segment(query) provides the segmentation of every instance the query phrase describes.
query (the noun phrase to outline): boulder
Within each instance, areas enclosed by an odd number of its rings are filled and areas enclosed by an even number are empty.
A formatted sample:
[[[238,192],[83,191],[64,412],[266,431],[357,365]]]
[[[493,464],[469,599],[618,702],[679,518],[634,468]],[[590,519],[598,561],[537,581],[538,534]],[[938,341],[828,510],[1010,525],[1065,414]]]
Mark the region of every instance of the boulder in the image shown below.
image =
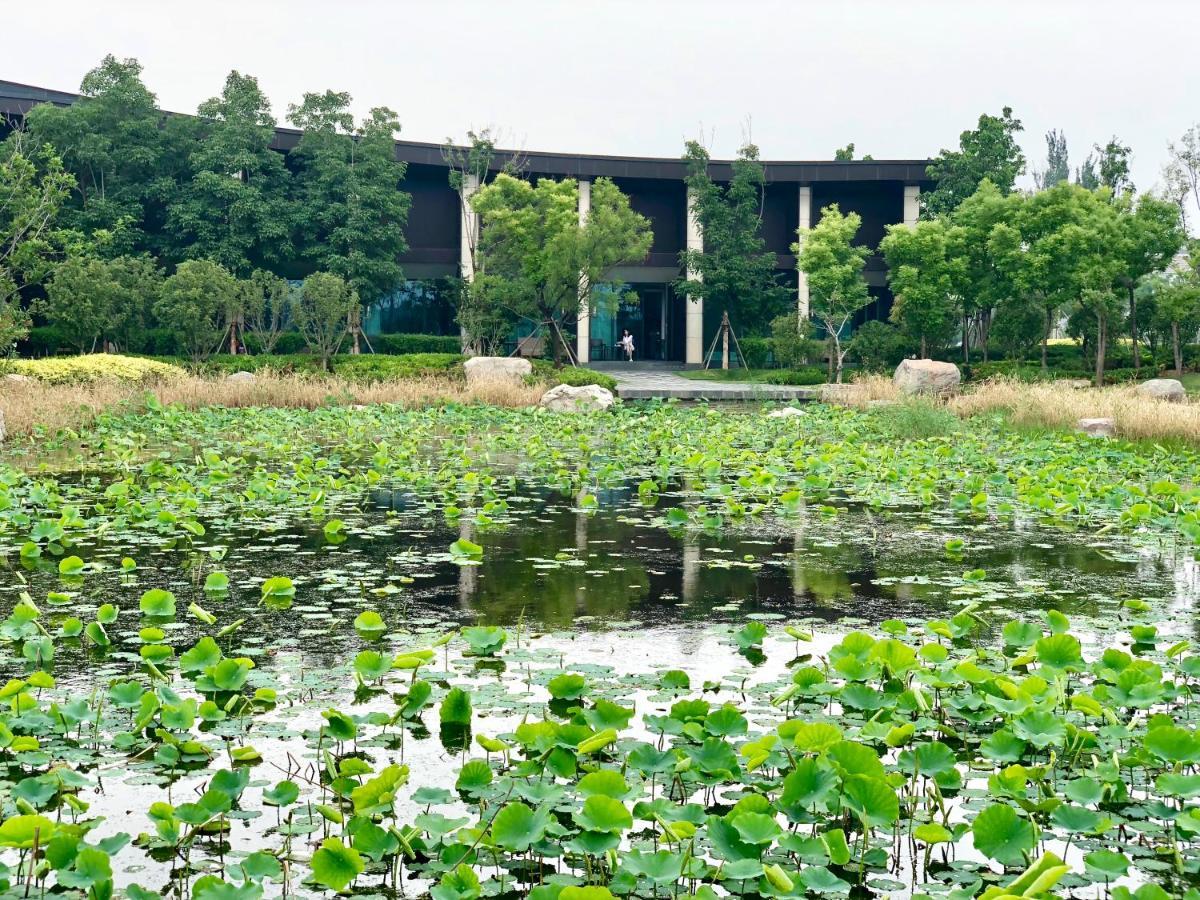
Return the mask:
[[[18,373],[8,373],[4,375],[4,381],[7,383],[17,384],[24,383],[31,381],[30,377],[26,375]]]
[[[251,383],[256,381],[256,375],[247,371],[238,371],[226,375],[225,381],[233,383]]]
[[[546,391],[541,397],[540,406],[554,412],[583,412],[608,409],[614,402],[614,396],[610,391],[597,385],[572,386],[561,384]]]
[[[767,413],[767,418],[786,418],[799,417],[805,414],[803,410],[797,407],[789,406],[784,408],[775,409]]]
[[[467,386],[489,383],[510,383],[516,385],[521,384],[524,378],[532,373],[532,364],[529,360],[515,357],[490,357],[479,356],[468,359],[464,364]]]
[[[846,383],[839,384],[835,383],[819,385],[819,395],[821,402],[829,404],[845,403],[855,396],[857,390],[854,385]]]
[[[906,359],[901,361],[894,374],[893,383],[901,393],[909,395],[948,395],[957,392],[961,382],[961,373],[956,364],[928,359]]]
[[[1162,378],[1146,380],[1135,388],[1136,393],[1144,397],[1171,402],[1182,402],[1186,400],[1186,391],[1182,383],[1176,379]]]
[[[1108,438],[1116,437],[1116,427],[1114,418],[1097,417],[1099,418],[1082,418],[1078,420],[1077,430],[1091,437]]]
[[[3,410],[0,410],[0,442],[3,442],[6,438],[6,427],[4,415]]]

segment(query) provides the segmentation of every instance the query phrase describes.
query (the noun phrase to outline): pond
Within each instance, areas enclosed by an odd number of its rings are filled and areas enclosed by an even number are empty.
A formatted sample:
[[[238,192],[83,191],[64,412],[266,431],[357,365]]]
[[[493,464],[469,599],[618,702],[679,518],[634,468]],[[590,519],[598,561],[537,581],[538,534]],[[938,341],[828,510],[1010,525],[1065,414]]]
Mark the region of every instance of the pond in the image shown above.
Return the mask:
[[[740,425],[692,411],[653,409],[639,421],[672,436],[717,427],[737,453],[627,458],[612,443],[579,446],[587,428],[471,411],[460,422],[407,420],[385,436],[334,432],[334,446],[224,431],[229,421],[123,421],[81,453],[90,466],[60,477],[9,472],[3,574],[7,684],[1,735],[9,797],[0,836],[14,892],[41,880],[103,900],[108,893],[252,898],[338,889],[461,900],[533,890],[543,900],[688,892],[782,897],[850,893],[972,896],[1015,879],[1081,897],[1158,889],[1181,896],[1196,879],[1200,744],[1195,728],[1197,568],[1192,547],[1156,509],[1116,528],[1127,507],[1049,512],[1032,489],[1003,506],[938,488],[922,503],[894,502],[916,488],[857,476],[796,492],[787,480],[764,485],[783,430],[751,414]],[[871,427],[865,416],[819,412],[812,426],[831,467],[830,429]],[[941,461],[961,437],[905,449],[881,431],[877,446]],[[1024,464],[1074,451],[1030,439]],[[1146,459],[1101,456],[1091,470],[1143,465]],[[1095,482],[1086,496],[1112,497],[1111,485]],[[954,486],[976,487],[960,468]],[[187,443],[162,443],[165,427]]]

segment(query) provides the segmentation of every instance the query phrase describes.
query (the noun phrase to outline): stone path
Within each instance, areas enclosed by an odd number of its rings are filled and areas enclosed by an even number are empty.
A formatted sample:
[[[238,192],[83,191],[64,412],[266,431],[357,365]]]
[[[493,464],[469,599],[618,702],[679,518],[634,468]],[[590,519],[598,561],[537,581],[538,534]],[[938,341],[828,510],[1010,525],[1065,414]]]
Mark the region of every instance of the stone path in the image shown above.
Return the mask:
[[[617,380],[617,395],[623,399],[670,399],[724,401],[769,400],[787,401],[794,400],[816,400],[819,396],[819,388],[775,385],[741,382],[695,380],[686,378],[676,372],[667,370],[628,370],[606,367],[602,370]]]

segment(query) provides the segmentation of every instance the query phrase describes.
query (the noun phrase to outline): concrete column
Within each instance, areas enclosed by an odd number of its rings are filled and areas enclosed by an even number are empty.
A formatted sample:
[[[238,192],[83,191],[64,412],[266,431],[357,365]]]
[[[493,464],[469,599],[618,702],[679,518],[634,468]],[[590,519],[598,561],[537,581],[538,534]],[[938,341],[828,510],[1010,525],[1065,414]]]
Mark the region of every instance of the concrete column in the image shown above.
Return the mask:
[[[577,356],[579,364],[586,364],[589,360],[590,328],[590,284],[581,272],[579,284],[579,304],[577,316]],[[578,183],[578,213],[580,225],[586,225],[590,211],[591,191],[591,180],[580,179]]]
[[[805,239],[807,230],[811,228],[812,214],[812,189],[810,185],[800,185],[798,191],[798,244],[802,246]],[[810,295],[807,274],[798,268],[798,289],[797,304],[798,318],[802,321],[808,319],[810,308]]]
[[[919,185],[905,185],[903,191],[903,224],[908,227],[916,226],[919,216],[920,206],[919,201],[920,193],[920,189]]]
[[[704,313],[702,296],[687,299],[685,338],[685,363],[689,365],[700,365],[703,361],[703,327]],[[694,192],[689,189],[687,196],[687,213],[686,250],[703,251],[703,234],[696,214]],[[700,272],[689,270],[687,276],[689,280],[700,280],[702,276]]]
[[[479,235],[479,216],[471,208],[470,199],[479,188],[478,176],[466,173],[460,192],[461,196],[460,247],[460,269],[461,277],[468,282],[474,280],[474,255]]]

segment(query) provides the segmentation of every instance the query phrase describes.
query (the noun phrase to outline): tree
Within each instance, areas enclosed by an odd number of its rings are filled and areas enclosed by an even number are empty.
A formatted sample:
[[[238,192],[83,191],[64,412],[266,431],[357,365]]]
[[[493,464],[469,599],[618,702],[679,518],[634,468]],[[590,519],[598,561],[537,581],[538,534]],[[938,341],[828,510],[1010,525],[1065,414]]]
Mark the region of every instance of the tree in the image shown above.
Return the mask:
[[[961,303],[964,361],[969,364],[972,337],[982,351],[984,362],[988,360],[989,337],[994,310],[1016,293],[1016,287],[1000,259],[1021,239],[1009,223],[1017,220],[1024,195],[1014,193],[1004,196],[990,180],[985,178],[974,193],[960,204],[951,217],[951,222],[962,229],[961,247],[965,258],[964,281],[961,291]]]
[[[58,150],[66,170],[74,176],[76,190],[64,216],[64,224],[88,235],[103,235],[102,246],[110,255],[148,253],[175,257],[175,250],[164,227],[167,210],[179,182],[187,178],[188,158],[194,147],[194,120],[183,117],[165,117],[156,109],[156,99],[141,80],[142,67],[136,59],[119,60],[110,54],[82,79],[79,101],[65,108],[46,103],[36,105],[26,116],[26,126],[37,143],[50,143]]]
[[[194,361],[202,361],[218,349],[223,342],[225,333],[225,318],[230,307],[237,304],[241,289],[236,279],[220,265],[208,260],[188,260],[180,265],[174,274],[165,279],[154,307],[154,314],[161,326],[173,332],[179,343]]]
[[[692,210],[704,238],[703,249],[684,250],[681,261],[687,276],[676,283],[677,291],[688,298],[705,300],[712,312],[728,311],[738,331],[749,334],[767,334],[772,319],[786,309],[792,294],[779,280],[776,254],[768,250],[760,231],[765,178],[757,146],[745,144],[731,165],[731,177],[728,185],[722,186],[713,181],[708,171],[709,154],[697,141],[688,141],[683,159],[689,167],[686,182],[693,205]]]
[[[107,350],[110,345],[127,347],[144,328],[148,311],[157,297],[161,286],[161,275],[149,257],[119,257],[109,260],[91,256],[75,256],[59,266],[46,287],[46,297],[38,306],[40,311],[81,353],[95,350],[98,345]]]
[[[1094,323],[1095,348],[1094,384],[1097,388],[1103,386],[1108,342],[1112,324],[1122,314],[1122,305],[1119,295],[1108,285],[1099,287],[1084,287],[1078,300],[1080,311]],[[1103,284],[1103,279],[1107,273],[1102,270],[1097,276],[1097,283]]]
[[[1047,164],[1044,170],[1034,172],[1034,180],[1039,190],[1051,187],[1058,183],[1069,180],[1070,176],[1069,158],[1065,134],[1053,129],[1045,134],[1047,149]]]
[[[1094,190],[1100,187],[1101,183],[1099,175],[1097,171],[1097,161],[1094,154],[1090,151],[1083,164],[1076,169],[1076,183],[1080,186],[1088,190]]]
[[[200,104],[198,112],[200,127],[196,149],[190,154],[191,178],[181,188],[168,213],[168,225],[184,258],[209,258],[239,277],[246,277],[258,266],[280,267],[291,261],[292,208],[287,201],[289,177],[282,155],[271,148],[276,124],[268,101],[255,78],[232,71],[227,78],[222,94]]]
[[[356,128],[349,110],[350,94],[328,91],[323,94],[305,93],[302,104],[289,106],[288,120],[304,133],[291,155],[296,168],[296,215],[299,226],[299,254],[316,269],[342,276],[368,306],[397,287],[404,277],[398,258],[407,248],[404,232],[412,197],[400,188],[407,166],[395,158],[395,137],[401,127],[395,112],[383,107],[374,108]]]
[[[937,188],[922,195],[924,215],[931,216],[947,214],[974,192],[986,177],[1004,194],[1012,192],[1017,176],[1024,172],[1025,158],[1014,136],[1024,129],[1020,121],[1013,118],[1011,108],[1003,107],[1002,116],[980,115],[976,129],[961,132],[958,150],[942,150],[927,168],[927,176],[937,182]]]
[[[558,360],[562,322],[575,316],[586,303],[590,311],[600,302],[610,302],[621,295],[623,284],[606,278],[611,267],[641,260],[649,250],[652,239],[648,220],[631,209],[628,199],[609,178],[598,178],[592,183],[590,211],[584,224],[578,220],[578,183],[571,178],[558,181],[542,178],[535,184],[502,173],[472,196],[472,208],[481,216],[480,267],[471,289],[488,308],[500,307],[545,327]]]
[[[1200,327],[1200,280],[1192,272],[1176,272],[1149,280],[1154,297],[1155,323],[1169,334],[1176,374],[1182,374],[1184,367],[1181,335],[1194,335]]]
[[[1140,279],[1152,273],[1164,269],[1184,244],[1186,236],[1182,223],[1180,209],[1174,202],[1143,194],[1134,204],[1131,191],[1119,198],[1118,205],[1121,242],[1120,253],[1124,263],[1124,270],[1118,279],[1127,292],[1129,307],[1129,320],[1134,368],[1140,371],[1140,354],[1138,338],[1138,316],[1136,287]]]
[[[328,369],[330,358],[338,352],[346,336],[350,333],[360,313],[360,299],[352,284],[335,273],[317,272],[307,277],[293,295],[292,316],[310,351],[320,357],[323,368]]]
[[[1169,192],[1179,205],[1185,216],[1189,201],[1200,213],[1200,122],[1187,130],[1178,142],[1169,143],[1170,158],[1164,169],[1164,176],[1167,183]]]
[[[21,290],[40,284],[66,252],[67,238],[57,226],[59,212],[73,185],[73,177],[64,170],[60,159],[49,146],[31,146],[27,133],[17,130],[0,147],[0,355],[10,353],[16,341],[28,333],[30,319],[21,304]]]
[[[853,242],[861,226],[861,217],[856,213],[842,214],[838,206],[834,204],[822,209],[817,226],[800,232],[800,241],[791,248],[797,256],[800,270],[807,274],[810,294],[810,310],[824,326],[830,346],[829,360],[835,383],[841,383],[846,348],[842,343],[841,334],[853,317],[870,299],[863,274],[868,248]]]
[[[496,137],[489,127],[480,131],[468,130],[466,145],[456,144],[448,137],[442,149],[442,156],[448,166],[448,182],[459,198],[461,225],[468,255],[460,275],[456,317],[460,327],[463,350],[474,349],[490,354],[514,325],[511,317],[497,307],[479,302],[479,295],[470,291],[470,283],[479,267],[479,237],[478,218],[471,206],[471,198],[475,191],[501,172],[519,178],[525,164],[523,154],[509,152],[501,166],[496,167]]]
[[[921,358],[927,357],[931,347],[942,344],[952,333],[961,306],[959,288],[965,275],[966,261],[962,253],[963,230],[943,219],[921,220],[915,226],[891,225],[880,246],[888,267],[888,280],[895,298],[890,318],[919,344]]]
[[[1021,203],[1017,226],[1019,241],[1009,242],[997,259],[1017,291],[1029,297],[1043,312],[1042,369],[1047,369],[1047,345],[1056,314],[1081,299],[1084,289],[1102,291],[1112,287],[1123,268],[1121,237],[1116,208],[1107,190],[1092,191],[1064,182],[1030,196]]]
[[[244,324],[246,332],[255,336],[263,353],[270,354],[288,324],[292,301],[292,289],[286,280],[259,268],[251,274],[250,278],[241,282],[243,297]]]
[[[1134,184],[1129,180],[1131,147],[1122,144],[1115,135],[1102,147],[1097,144],[1094,149],[1099,155],[1097,166],[1100,186],[1108,188],[1115,197],[1134,190]]]

